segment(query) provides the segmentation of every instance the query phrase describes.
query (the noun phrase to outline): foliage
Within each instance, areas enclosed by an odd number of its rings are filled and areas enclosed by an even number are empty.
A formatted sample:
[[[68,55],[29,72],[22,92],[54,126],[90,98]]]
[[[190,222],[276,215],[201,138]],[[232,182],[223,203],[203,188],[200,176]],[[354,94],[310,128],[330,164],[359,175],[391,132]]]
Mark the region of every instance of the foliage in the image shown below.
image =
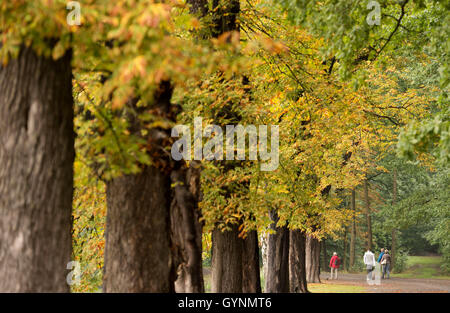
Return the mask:
[[[416,152],[421,153],[429,153],[442,165],[448,165],[450,162],[450,115],[447,102],[447,106],[439,113],[432,118],[420,122],[416,121],[409,124],[407,129],[401,134],[398,145],[401,156],[413,160]]]
[[[438,246],[448,270],[450,258],[448,167],[450,142],[448,97],[449,29],[449,1],[427,0],[379,1],[382,10],[381,25],[370,25],[365,21],[369,12],[366,1],[329,0],[319,1],[291,0],[240,1],[239,30],[215,36],[213,26],[221,10],[210,10],[203,16],[190,13],[187,4],[181,1],[127,0],[118,1],[88,0],[83,3],[81,26],[69,26],[66,22],[66,1],[58,0],[17,1],[3,1],[0,5],[0,58],[4,66],[18,55],[22,46],[30,46],[40,55],[57,60],[68,52],[72,56],[76,143],[73,244],[74,258],[82,263],[82,281],[73,291],[95,291],[101,288],[106,207],[104,181],[121,175],[138,173],[145,165],[164,166],[163,155],[169,155],[172,139],[166,138],[161,145],[156,145],[149,134],[156,130],[166,132],[177,123],[192,126],[195,117],[202,117],[204,125],[279,125],[279,168],[266,172],[259,170],[262,160],[224,161],[203,161],[201,177],[202,197],[198,207],[202,210],[204,259],[210,258],[211,230],[216,227],[224,229],[237,222],[242,238],[250,229],[266,232],[270,223],[269,210],[274,210],[280,218],[278,224],[301,230],[320,239],[333,240],[341,254],[343,231],[350,225],[352,214],[348,199],[352,189],[358,194],[356,264],[353,270],[362,269],[363,242],[367,232],[366,222],[359,213],[363,205],[360,187],[364,180],[369,180],[375,247],[389,246],[393,228],[402,232],[415,227],[424,231],[423,236],[429,243]],[[171,112],[163,112],[155,107],[156,96],[163,84],[170,85]],[[402,248],[396,258],[396,270],[403,267],[407,249]],[[398,172],[398,196],[394,205],[392,174]]]
[[[73,228],[72,232],[73,250],[73,260],[80,262],[81,278],[80,284],[72,286],[72,292],[96,292],[101,289],[102,283],[104,244],[105,244],[104,235],[106,219],[106,204],[105,187],[103,183],[92,178],[87,175],[89,173],[84,164],[77,160],[75,163],[75,185],[73,205]]]
[[[395,267],[393,270],[394,273],[399,273],[404,272],[407,267],[407,262],[409,255],[410,254],[402,249],[398,251],[397,252],[395,258]]]
[[[450,31],[448,9],[449,11],[449,1],[433,0],[376,1],[380,4],[381,12],[381,18],[380,25],[369,25],[366,20],[370,12],[366,1],[329,0],[325,1],[279,0],[292,20],[299,25],[303,25],[324,39],[326,44],[322,50],[322,54],[325,59],[336,59],[341,65],[341,76],[347,78],[353,75],[357,78],[361,77],[361,70],[355,75],[352,69],[360,69],[361,60],[368,60],[386,64],[386,58],[406,52],[413,53],[426,53],[435,59],[439,68],[439,83],[442,93],[442,104],[441,111],[435,113],[434,117],[423,122],[419,120],[410,124],[398,145],[402,155],[412,158],[415,151],[422,152],[432,150],[434,155],[443,163],[448,163],[448,114],[449,52],[448,40]]]

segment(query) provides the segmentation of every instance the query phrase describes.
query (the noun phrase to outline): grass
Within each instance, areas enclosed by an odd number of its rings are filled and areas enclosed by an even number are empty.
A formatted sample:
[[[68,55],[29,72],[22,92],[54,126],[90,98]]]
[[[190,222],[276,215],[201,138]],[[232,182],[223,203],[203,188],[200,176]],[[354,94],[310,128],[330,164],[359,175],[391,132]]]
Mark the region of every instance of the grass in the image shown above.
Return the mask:
[[[392,274],[392,277],[407,278],[435,279],[449,279],[450,281],[450,277],[448,274],[441,271],[441,266],[443,263],[442,257],[438,256],[409,256],[407,262],[407,267],[405,271],[401,273]]]

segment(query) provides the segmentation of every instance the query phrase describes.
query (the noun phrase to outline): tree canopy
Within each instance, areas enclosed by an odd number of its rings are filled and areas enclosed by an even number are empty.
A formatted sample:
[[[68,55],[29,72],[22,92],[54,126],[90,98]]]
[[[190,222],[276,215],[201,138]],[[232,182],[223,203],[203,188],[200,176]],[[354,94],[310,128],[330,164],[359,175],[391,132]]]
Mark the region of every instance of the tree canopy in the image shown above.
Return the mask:
[[[313,1],[295,0],[167,0],[123,0],[119,1],[89,0],[81,2],[80,25],[69,25],[67,0],[14,1],[0,3],[0,81],[17,78],[7,70],[30,48],[38,59],[56,61],[70,57],[75,139],[71,144],[75,149],[72,215],[72,258],[80,262],[84,273],[81,284],[72,286],[72,291],[95,291],[102,287],[105,248],[113,239],[125,245],[122,236],[139,224],[150,228],[150,221],[165,221],[163,237],[172,243],[178,226],[191,235],[164,250],[173,254],[177,244],[181,262],[175,271],[190,266],[198,240],[205,259],[210,257],[210,247],[218,242],[217,232],[234,234],[247,245],[253,231],[260,239],[277,234],[277,227],[299,232],[311,240],[340,242],[350,227],[372,247],[372,240],[377,247],[388,237],[395,242],[396,232],[405,232],[412,227],[426,227],[423,236],[431,245],[438,245],[449,267],[450,260],[449,215],[450,112],[448,102],[449,74],[449,2],[444,0],[360,1],[332,0]],[[250,159],[250,149],[246,145],[245,160],[173,160],[170,151],[176,139],[169,132],[177,125],[186,125],[192,132],[192,147],[196,142],[193,125],[200,116],[203,127],[215,125],[270,126],[266,137],[270,139],[266,146],[258,143],[258,148],[276,153],[277,167],[270,171],[260,170],[267,158]],[[141,203],[129,201],[124,207],[137,208],[133,213],[119,211],[129,195],[121,192],[128,185],[129,189],[143,187]],[[217,131],[207,130],[199,142],[205,144],[208,140],[225,141]],[[0,191],[8,193],[13,184],[2,173],[0,164]],[[24,89],[23,102],[29,115],[33,96]],[[117,230],[118,237],[104,241],[108,228]],[[0,142],[10,142],[14,136],[5,131],[0,137]],[[134,244],[145,242],[139,235],[128,240]],[[42,173],[57,173],[59,168],[43,168]],[[138,282],[130,282],[130,290],[139,291]],[[156,284],[150,290],[171,291]],[[110,216],[111,207],[118,208],[118,215]],[[0,200],[0,213],[9,211]],[[170,284],[174,283],[171,270],[167,269]],[[55,111],[55,121],[66,124]],[[154,215],[158,208],[168,215]],[[371,216],[374,220],[374,240],[372,236]],[[149,267],[144,261],[135,268]],[[240,247],[244,266],[245,249]],[[191,171],[200,170],[198,179]],[[174,216],[185,222],[173,222]],[[8,230],[0,228],[0,236]],[[108,190],[120,190],[112,195]]]

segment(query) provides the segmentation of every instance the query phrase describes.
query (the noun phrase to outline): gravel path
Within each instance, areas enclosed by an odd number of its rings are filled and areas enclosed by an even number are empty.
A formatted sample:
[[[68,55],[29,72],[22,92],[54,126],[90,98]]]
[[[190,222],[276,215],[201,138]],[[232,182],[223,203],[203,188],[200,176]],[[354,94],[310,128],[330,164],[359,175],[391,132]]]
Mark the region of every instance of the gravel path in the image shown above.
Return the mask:
[[[370,293],[450,293],[450,280],[438,279],[425,279],[403,278],[394,278],[379,280],[380,284],[369,285],[366,280],[366,276],[362,274],[339,274],[338,280],[328,280],[329,273],[325,273],[320,276],[323,283],[332,284],[340,284],[360,286],[365,287],[366,291]]]

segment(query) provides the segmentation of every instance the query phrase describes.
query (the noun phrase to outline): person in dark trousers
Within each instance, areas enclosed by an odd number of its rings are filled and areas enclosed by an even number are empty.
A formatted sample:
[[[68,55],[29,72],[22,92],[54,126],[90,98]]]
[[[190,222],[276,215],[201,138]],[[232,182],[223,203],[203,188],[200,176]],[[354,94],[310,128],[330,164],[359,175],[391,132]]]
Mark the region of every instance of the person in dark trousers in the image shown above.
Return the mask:
[[[384,253],[385,249],[383,248],[381,248],[379,256],[377,260],[377,262],[381,264],[381,260],[385,252]],[[384,267],[385,266],[381,265],[381,273],[383,273],[384,269]]]
[[[381,265],[383,266],[383,270],[382,279],[386,279],[385,278],[389,279],[390,277],[390,271],[391,257],[388,252],[388,250],[385,250],[385,252],[382,257],[381,260]]]
[[[338,268],[340,267],[341,261],[336,252],[334,252],[332,258],[331,256],[329,267],[330,265],[331,270],[330,279],[333,279],[333,275],[336,280],[338,276]]]

